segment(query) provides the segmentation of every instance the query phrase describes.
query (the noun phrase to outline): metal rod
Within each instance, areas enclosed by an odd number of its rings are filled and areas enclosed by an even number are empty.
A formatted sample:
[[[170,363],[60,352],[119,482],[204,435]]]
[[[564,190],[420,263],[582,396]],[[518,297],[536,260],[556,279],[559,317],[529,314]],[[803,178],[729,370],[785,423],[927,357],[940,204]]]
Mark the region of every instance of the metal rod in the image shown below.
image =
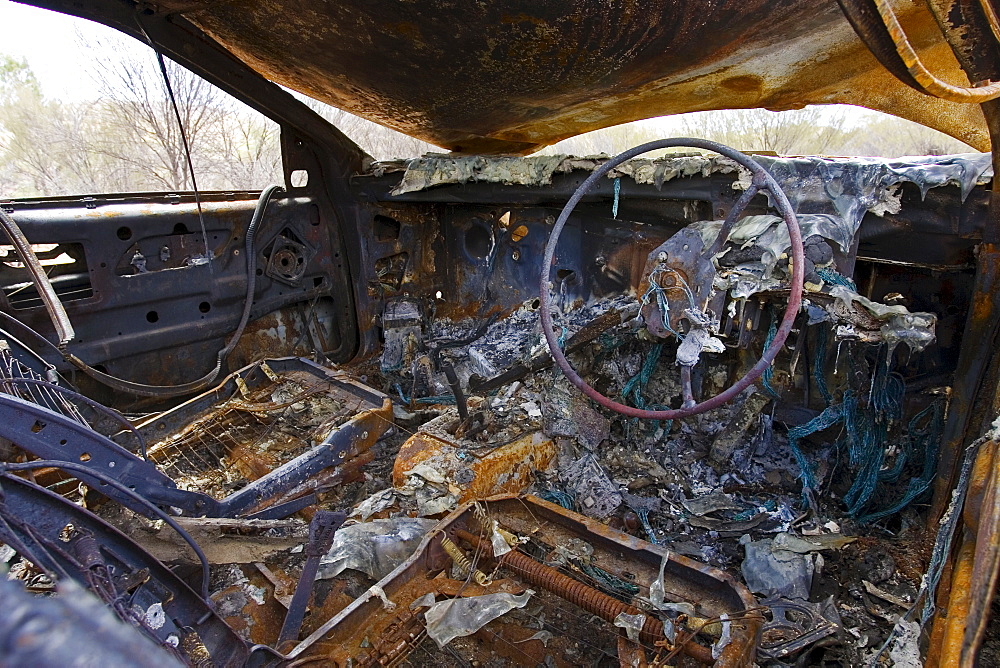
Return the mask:
[[[346,513],[320,510],[314,516],[310,525],[310,537],[304,551],[307,557],[296,589],[288,608],[277,643],[279,649],[289,642],[295,641],[298,637],[309,600],[310,600],[320,560],[330,550],[336,530],[342,525],[346,518]]]
[[[464,421],[468,419],[469,415],[467,399],[452,364],[448,363],[442,363],[442,369],[456,400],[457,407],[460,418]]]

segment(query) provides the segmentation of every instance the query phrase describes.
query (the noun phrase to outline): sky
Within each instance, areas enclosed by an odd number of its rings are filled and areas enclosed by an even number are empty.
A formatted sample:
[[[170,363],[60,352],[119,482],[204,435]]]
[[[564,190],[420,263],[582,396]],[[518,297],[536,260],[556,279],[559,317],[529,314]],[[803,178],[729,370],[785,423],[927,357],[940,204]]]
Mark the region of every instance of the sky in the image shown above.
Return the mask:
[[[0,0],[0,26],[3,30],[3,37],[0,41],[0,54],[26,60],[42,86],[43,92],[47,97],[69,101],[93,99],[94,93],[90,71],[95,58],[118,58],[120,48],[133,48],[138,52],[149,51],[147,47],[111,28],[79,18],[20,4],[9,0]],[[116,49],[85,49],[80,46],[78,34],[84,30],[89,38],[100,39],[117,45]]]

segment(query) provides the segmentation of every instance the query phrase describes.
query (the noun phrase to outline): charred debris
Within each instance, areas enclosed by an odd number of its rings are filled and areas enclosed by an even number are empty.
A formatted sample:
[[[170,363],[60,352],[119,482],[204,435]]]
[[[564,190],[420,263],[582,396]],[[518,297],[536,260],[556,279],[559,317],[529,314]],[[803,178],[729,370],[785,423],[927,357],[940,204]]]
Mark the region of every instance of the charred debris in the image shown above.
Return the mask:
[[[5,204],[4,225],[37,245],[11,248],[0,270],[4,283],[0,394],[0,559],[7,569],[0,626],[0,664],[87,665],[120,657],[147,665],[744,666],[922,665],[941,572],[959,520],[954,508],[931,522],[934,488],[947,461],[956,469],[958,499],[973,477],[970,455],[947,450],[946,425],[957,407],[952,389],[973,296],[975,249],[985,223],[991,157],[977,154],[896,161],[754,157],[699,142],[693,148],[723,151],[656,158],[500,158],[439,156],[375,165],[350,186],[373,222],[364,239],[367,283],[357,292],[339,278],[342,240],[318,231],[324,212],[308,199],[275,192],[204,203],[208,234],[196,233],[192,204],[102,200],[105,221],[88,231],[69,225],[71,203],[31,202]],[[116,286],[129,286],[121,301],[89,310]],[[209,299],[193,289],[211,271],[218,286]],[[358,333],[351,334],[344,293],[354,294]],[[183,297],[201,312],[194,326],[178,309]],[[31,275],[57,252],[73,260]],[[188,379],[215,363],[220,367],[194,384]]]

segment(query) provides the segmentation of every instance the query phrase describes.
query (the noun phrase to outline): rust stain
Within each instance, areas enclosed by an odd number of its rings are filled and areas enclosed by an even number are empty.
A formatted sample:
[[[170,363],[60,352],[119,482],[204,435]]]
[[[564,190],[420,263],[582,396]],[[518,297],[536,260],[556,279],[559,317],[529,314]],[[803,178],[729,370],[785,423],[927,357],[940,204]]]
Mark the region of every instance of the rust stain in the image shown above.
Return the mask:
[[[740,75],[721,80],[720,84],[722,87],[733,91],[746,93],[753,92],[758,94],[762,92],[764,82],[761,77],[752,75]]]
[[[255,568],[248,566],[242,569],[247,578],[247,582],[232,585],[213,596],[214,602],[221,612],[226,613],[225,620],[238,633],[252,643],[273,645],[276,641],[284,618],[285,610],[275,597],[274,585],[269,581]]]
[[[671,562],[663,583],[670,599],[694,601],[707,617],[754,607],[756,602],[747,590],[720,571],[673,554],[637,538],[616,532],[598,523],[532,497],[502,496],[459,507],[442,520],[438,531],[427,534],[414,554],[378,584],[394,606],[386,606],[369,590],[321,628],[323,632],[293,657],[297,662],[321,661],[326,665],[394,665],[404,660],[420,641],[422,627],[417,612],[409,609],[410,603],[430,591],[445,597],[474,596],[496,591],[524,591],[525,578],[495,580],[484,587],[462,580],[451,580],[441,571],[451,563],[442,549],[442,534],[454,541],[479,541],[482,513],[518,534],[529,535],[548,546],[560,545],[570,538],[581,538],[595,546],[594,564],[620,577],[625,569],[640,587],[647,587],[657,576],[658,566],[665,555]],[[574,640],[557,632],[546,647],[530,641],[533,629],[518,629],[517,623],[500,618],[464,641],[460,653],[474,665],[485,665],[498,656],[497,644],[514,643],[521,649],[503,657],[524,666],[539,663],[530,659],[537,650],[553,656],[567,656],[565,640]],[[713,664],[720,667],[753,665],[756,639],[763,619],[751,614],[732,624],[732,640]],[[701,652],[708,663],[713,663],[708,647],[691,647]],[[539,602],[557,595],[536,588]],[[630,607],[625,602],[601,600],[610,607]],[[515,553],[543,568],[541,564],[519,552]],[[592,620],[584,622],[588,628],[599,629]],[[411,657],[427,659],[418,652]]]
[[[943,638],[940,647],[936,649],[937,656],[929,650],[927,666],[959,666],[964,636],[965,624],[972,598],[972,593],[969,589],[973,567],[975,548],[975,539],[968,535],[963,541],[954,567],[946,616],[943,620],[939,617],[935,620],[935,624],[944,623]]]
[[[303,320],[304,315],[299,307],[291,306],[272,312],[250,322],[229,358],[228,363],[230,368],[237,369],[266,357],[305,356],[311,354],[312,342],[306,330],[308,326]]]
[[[534,481],[534,472],[547,468],[556,455],[555,443],[540,432],[532,432],[506,444],[495,447],[484,455],[474,455],[472,462],[464,459],[472,450],[425,432],[418,432],[403,444],[395,461],[393,471],[393,482],[396,487],[404,485],[407,472],[419,464],[426,464],[434,467],[450,480],[454,480],[460,471],[468,469],[475,475],[470,483],[458,485],[462,490],[459,503],[500,494],[519,493]]]
[[[883,69],[857,37],[833,0],[795,0],[777,5],[766,0],[718,0],[702,3],[656,0],[647,5],[580,0],[569,5],[553,0],[506,0],[494,3],[392,3],[382,0],[317,5],[300,0],[201,4],[185,16],[256,70],[272,80],[350,112],[458,152],[526,153],[576,134],[643,118],[702,110],[757,107],[792,109],[811,104],[849,103],[884,111],[939,129],[984,151],[989,145],[985,120],[977,106],[940,101],[912,90]],[[919,3],[906,3],[897,14],[924,63],[942,78],[960,85],[967,81],[928,10]]]
[[[1000,471],[997,466],[997,453],[995,443],[994,448],[985,458],[990,462],[979,509],[979,524],[973,525],[975,532],[975,553],[972,573],[970,577],[969,591],[974,593],[964,625],[964,635],[961,665],[973,665],[975,657],[969,655],[980,648],[990,615],[990,608],[996,586],[1000,561],[1000,497],[998,497],[998,485],[1000,485]]]

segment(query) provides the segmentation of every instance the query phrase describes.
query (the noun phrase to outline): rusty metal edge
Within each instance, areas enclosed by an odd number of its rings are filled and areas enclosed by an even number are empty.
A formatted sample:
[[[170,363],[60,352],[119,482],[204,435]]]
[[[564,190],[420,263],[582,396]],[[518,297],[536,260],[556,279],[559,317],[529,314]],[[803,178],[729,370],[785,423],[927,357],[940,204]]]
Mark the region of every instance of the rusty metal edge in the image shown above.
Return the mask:
[[[680,566],[707,576],[730,588],[747,610],[757,606],[756,600],[747,588],[725,572],[677,554],[636,537],[616,531],[596,521],[575,514],[557,505],[531,495],[500,495],[481,500],[486,503],[510,502],[527,503],[548,514],[556,515],[631,552],[645,551],[661,558],[665,557]],[[382,606],[382,600],[372,591],[378,587],[389,597],[402,586],[400,577],[410,571],[416,571],[426,562],[432,543],[439,533],[465,516],[473,513],[474,503],[467,503],[455,509],[439,522],[418,545],[414,554],[343,610],[319,627],[308,637],[296,645],[285,657],[290,660],[299,658],[338,625],[355,616],[362,618],[373,612]],[[715,664],[717,668],[724,668],[753,665],[762,622],[748,617],[745,628],[736,627],[732,642],[727,646]]]

